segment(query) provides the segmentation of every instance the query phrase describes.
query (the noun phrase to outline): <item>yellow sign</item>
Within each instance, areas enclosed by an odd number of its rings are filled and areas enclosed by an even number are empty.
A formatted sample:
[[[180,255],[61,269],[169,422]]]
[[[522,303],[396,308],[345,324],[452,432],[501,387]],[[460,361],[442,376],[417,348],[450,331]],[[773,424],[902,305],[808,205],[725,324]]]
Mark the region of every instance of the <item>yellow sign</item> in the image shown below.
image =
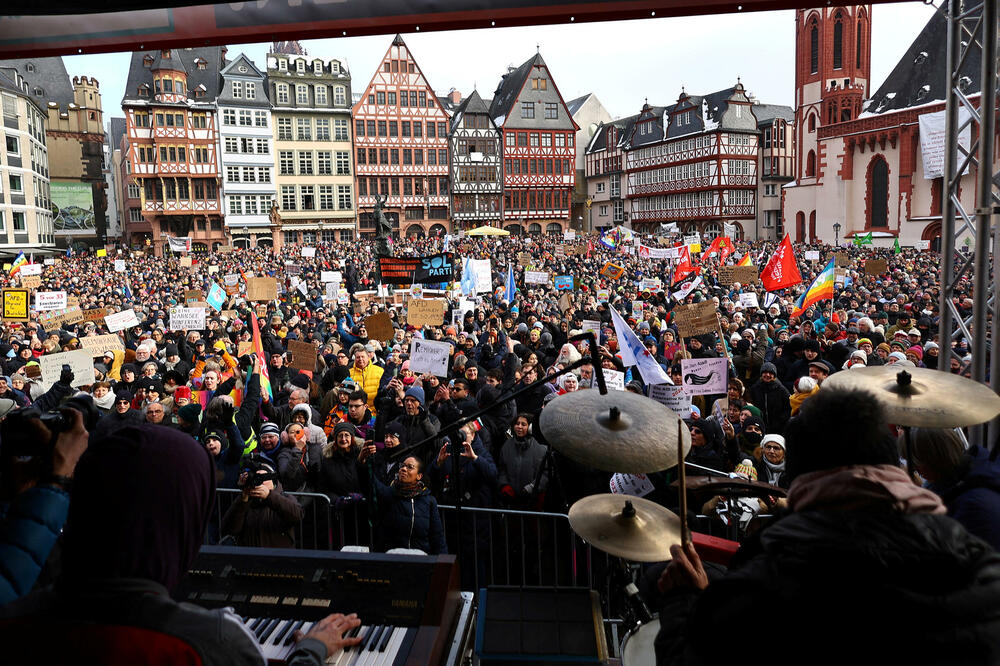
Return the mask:
[[[98,257],[106,257],[107,253],[106,249],[98,249],[96,253],[97,258]]]
[[[6,321],[29,321],[29,291],[26,289],[7,289],[2,291],[2,319]]]

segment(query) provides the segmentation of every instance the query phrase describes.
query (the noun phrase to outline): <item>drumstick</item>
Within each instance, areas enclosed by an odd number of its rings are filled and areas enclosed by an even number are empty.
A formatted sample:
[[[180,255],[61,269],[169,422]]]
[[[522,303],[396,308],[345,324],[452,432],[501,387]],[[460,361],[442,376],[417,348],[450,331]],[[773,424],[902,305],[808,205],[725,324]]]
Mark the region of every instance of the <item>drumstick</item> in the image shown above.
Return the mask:
[[[686,481],[685,458],[683,447],[683,438],[681,429],[679,427],[678,432],[678,479],[679,501],[679,509],[680,529],[682,542],[682,546],[691,542],[691,536],[688,528],[687,513]],[[682,421],[681,427],[685,427]]]

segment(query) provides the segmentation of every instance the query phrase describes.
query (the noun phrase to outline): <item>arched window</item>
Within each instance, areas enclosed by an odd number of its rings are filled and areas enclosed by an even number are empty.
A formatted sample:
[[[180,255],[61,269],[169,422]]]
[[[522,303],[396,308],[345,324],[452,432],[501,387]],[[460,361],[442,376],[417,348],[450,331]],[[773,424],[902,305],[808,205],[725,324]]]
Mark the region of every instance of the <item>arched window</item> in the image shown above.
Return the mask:
[[[888,226],[889,204],[889,169],[887,163],[882,155],[876,155],[869,164],[867,179],[868,224],[871,228]]]
[[[810,73],[814,74],[818,73],[819,45],[819,36],[818,25],[814,19],[809,30],[810,48]]]
[[[811,243],[815,242],[816,238],[816,211],[814,210],[810,212],[809,221],[809,227],[808,231],[809,235],[809,242]]]
[[[713,239],[718,236],[722,233],[722,228],[719,222],[714,221],[705,225],[704,230],[703,237],[707,240]]]
[[[800,211],[796,213],[796,236],[795,241],[800,243],[804,242],[806,230],[805,223],[805,217],[804,212]]]
[[[806,165],[806,177],[815,177],[816,173],[816,156],[814,151],[810,150],[807,156]]]
[[[537,223],[531,223],[528,228],[528,233],[532,235],[537,235],[541,234],[542,230],[541,225]]]
[[[835,15],[834,29],[833,34],[833,69],[841,69],[843,65],[843,15],[839,10]]]
[[[550,223],[546,225],[546,234],[553,235],[562,234],[562,226],[558,223]]]
[[[863,40],[864,26],[863,22],[859,20],[857,23],[856,36],[856,68],[862,68],[862,56]]]
[[[808,131],[811,133],[816,131],[816,114],[810,114],[808,124]]]

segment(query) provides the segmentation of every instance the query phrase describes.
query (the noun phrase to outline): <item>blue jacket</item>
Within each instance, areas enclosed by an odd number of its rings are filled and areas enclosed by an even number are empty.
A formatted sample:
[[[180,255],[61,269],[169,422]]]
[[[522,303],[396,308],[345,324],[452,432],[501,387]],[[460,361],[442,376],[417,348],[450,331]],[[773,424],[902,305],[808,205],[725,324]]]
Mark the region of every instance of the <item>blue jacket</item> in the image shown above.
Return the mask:
[[[70,498],[66,491],[50,486],[39,486],[29,489],[18,495],[9,506],[0,527],[0,607],[21,597],[31,590],[59,535],[67,517]]]

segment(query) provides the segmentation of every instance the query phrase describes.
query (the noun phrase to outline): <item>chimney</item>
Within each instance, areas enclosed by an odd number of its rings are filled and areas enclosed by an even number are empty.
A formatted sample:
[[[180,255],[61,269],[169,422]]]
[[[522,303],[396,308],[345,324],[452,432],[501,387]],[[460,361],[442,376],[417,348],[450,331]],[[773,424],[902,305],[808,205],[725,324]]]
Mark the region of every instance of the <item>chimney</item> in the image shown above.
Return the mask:
[[[448,98],[452,105],[458,105],[462,99],[462,95],[457,89],[453,88],[448,92]]]

